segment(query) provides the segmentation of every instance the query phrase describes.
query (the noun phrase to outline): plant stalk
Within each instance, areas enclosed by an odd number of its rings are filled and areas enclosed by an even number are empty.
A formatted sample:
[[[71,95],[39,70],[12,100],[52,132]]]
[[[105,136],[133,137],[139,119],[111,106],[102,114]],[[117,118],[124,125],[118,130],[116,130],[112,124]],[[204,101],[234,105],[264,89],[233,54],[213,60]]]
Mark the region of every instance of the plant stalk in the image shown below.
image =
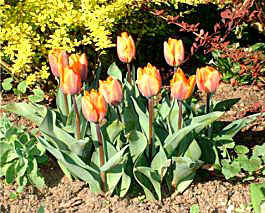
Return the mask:
[[[177,99],[179,108],[178,123],[178,129],[181,129],[182,127],[182,104],[183,106],[182,100],[178,100]]]
[[[127,63],[127,78],[129,79],[127,79],[130,84],[131,84],[131,70],[130,65],[131,64]]]
[[[148,100],[149,117],[149,151],[150,165],[152,161],[152,130],[153,114],[153,100],[151,96]]]
[[[122,121],[121,116],[119,109],[119,107],[117,106],[115,106],[117,113],[119,121],[123,122]]]
[[[207,115],[210,111],[210,100],[211,94],[209,93],[207,93],[207,97],[206,106],[206,113]]]
[[[79,114],[77,105],[75,95],[72,96],[72,98],[74,107],[75,115],[76,120],[75,118],[76,124],[76,134],[78,141],[80,138],[80,116]]]
[[[104,152],[103,148],[104,149],[103,145],[101,132],[100,129],[99,123],[96,124],[96,129],[98,140],[99,146],[100,162],[100,166],[103,166],[104,164]],[[102,185],[102,191],[105,192],[105,173],[103,172],[100,173]]]
[[[210,105],[211,93],[207,93],[206,108],[206,114],[210,113]],[[211,137],[212,129],[211,125],[209,125],[208,130],[208,137],[210,138]]]
[[[67,117],[69,116],[69,108],[67,98],[67,94],[64,94],[64,104]]]

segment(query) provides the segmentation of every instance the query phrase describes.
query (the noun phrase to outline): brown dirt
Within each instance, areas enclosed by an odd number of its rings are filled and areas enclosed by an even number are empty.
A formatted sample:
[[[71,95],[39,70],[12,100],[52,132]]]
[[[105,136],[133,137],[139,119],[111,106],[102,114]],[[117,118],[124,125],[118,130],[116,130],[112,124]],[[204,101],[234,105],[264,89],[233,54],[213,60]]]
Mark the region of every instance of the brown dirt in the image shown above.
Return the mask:
[[[36,212],[40,206],[44,206],[46,212],[129,212],[175,212],[184,213],[189,212],[192,204],[198,204],[200,208],[200,212],[246,212],[252,212],[249,194],[249,183],[241,181],[227,181],[221,177],[213,176],[211,172],[204,170],[200,170],[195,180],[189,188],[182,195],[173,194],[164,198],[162,201],[148,201],[144,200],[143,196],[128,197],[121,199],[115,196],[106,195],[106,196],[92,194],[87,186],[84,182],[77,180],[71,181],[64,176],[54,159],[50,156],[48,165],[41,167],[40,171],[44,175],[47,187],[40,191],[31,186],[27,186],[24,192],[20,195],[18,199],[12,200],[9,199],[9,194],[16,191],[16,185],[7,185],[4,181],[0,179],[0,213],[5,212]],[[223,119],[229,121],[243,117],[254,112],[260,111],[265,105],[265,90],[249,86],[239,87],[232,87],[226,84],[221,84],[216,93],[214,98],[219,100],[229,98],[235,98],[240,97],[241,99],[231,110],[226,113]],[[261,144],[265,142],[265,118],[260,118],[235,137],[235,140],[242,144],[246,144],[250,143],[255,144]],[[17,125],[23,124],[33,128],[35,127],[24,119],[11,114],[10,117]],[[2,104],[14,99],[5,97]],[[258,182],[264,181],[264,179],[260,178],[253,181]],[[200,95],[203,99],[206,97]]]

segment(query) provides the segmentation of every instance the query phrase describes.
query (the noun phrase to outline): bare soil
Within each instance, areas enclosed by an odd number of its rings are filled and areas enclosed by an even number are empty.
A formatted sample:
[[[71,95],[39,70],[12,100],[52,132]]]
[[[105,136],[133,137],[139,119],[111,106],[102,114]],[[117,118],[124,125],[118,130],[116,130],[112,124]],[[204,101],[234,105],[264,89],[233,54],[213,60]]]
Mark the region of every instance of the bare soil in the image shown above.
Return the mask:
[[[94,195],[84,182],[78,180],[70,181],[62,172],[58,166],[55,159],[50,156],[48,165],[40,167],[40,172],[44,175],[47,186],[42,190],[38,190],[28,185],[25,190],[17,199],[13,200],[9,199],[10,193],[16,191],[16,185],[7,185],[4,181],[0,179],[0,213],[10,212],[14,213],[29,212],[36,212],[40,206],[44,206],[45,212],[79,212],[81,213],[90,212],[175,212],[184,213],[189,212],[192,204],[198,204],[201,212],[218,212],[222,213],[237,212],[252,212],[249,190],[250,182],[244,182],[240,179],[232,181],[227,181],[221,176],[217,176],[213,172],[206,170],[200,170],[191,186],[182,194],[172,194],[165,197],[160,201],[146,201],[142,195],[132,197],[128,196],[122,200],[116,196],[104,195]],[[229,98],[242,98],[231,110],[229,110],[222,119],[227,121],[231,121],[265,109],[265,89],[254,86],[241,86],[233,87],[227,84],[221,84],[216,93],[214,99],[221,100]],[[235,138],[236,142],[241,144],[253,146],[256,144],[261,144],[265,142],[265,117],[258,119],[238,134]],[[22,118],[10,113],[10,119],[14,121],[17,125],[27,125],[30,129],[35,127],[34,125]],[[7,96],[2,100],[2,104],[13,101],[13,97]],[[251,182],[262,182],[265,178],[257,178]],[[203,93],[198,95],[205,100]]]

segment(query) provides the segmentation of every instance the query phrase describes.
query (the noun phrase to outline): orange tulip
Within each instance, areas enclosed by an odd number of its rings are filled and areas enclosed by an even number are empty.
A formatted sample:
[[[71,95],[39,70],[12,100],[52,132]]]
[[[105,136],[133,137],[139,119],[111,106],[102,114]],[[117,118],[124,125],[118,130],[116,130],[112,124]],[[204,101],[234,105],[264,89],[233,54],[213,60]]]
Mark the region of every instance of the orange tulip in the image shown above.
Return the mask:
[[[214,92],[217,88],[219,86],[222,75],[217,70],[212,67],[208,66],[205,67],[197,69],[196,74],[196,82],[199,89],[200,90],[203,92],[209,93]]]
[[[171,92],[171,96],[176,99],[179,100],[184,100],[188,99],[191,95],[194,89],[195,85],[195,75],[190,76],[189,79],[186,78],[184,72],[183,73],[182,69],[178,68],[174,75],[172,80],[170,82]]]
[[[107,108],[108,106],[102,94],[99,92],[93,89],[92,90],[83,92],[85,93],[81,100],[82,107],[82,111],[85,118],[89,121],[96,123],[100,122],[105,116],[107,112]]]
[[[54,76],[59,77],[60,75],[60,70],[68,65],[68,57],[67,52],[59,49],[53,49],[53,51],[52,49],[48,55],[48,58],[51,69],[52,72]]]
[[[136,82],[140,91],[142,94],[144,96],[148,98],[153,96],[157,94],[160,90],[162,85],[162,82],[160,74],[158,69],[154,66],[152,66],[149,62],[148,65],[146,67],[142,68],[138,68],[137,73],[137,80]]]
[[[105,99],[108,104],[116,105],[120,103],[123,97],[122,88],[122,87],[119,81],[115,79],[112,78],[112,76],[109,76],[106,81],[99,81],[99,92],[103,95]]]
[[[87,79],[88,69],[88,62],[85,54],[84,52],[81,56],[77,54],[74,54],[70,55],[69,60],[69,66],[77,72],[80,72],[81,80],[81,81],[85,81]]]
[[[171,66],[179,66],[184,60],[184,48],[182,40],[178,40],[170,38],[169,38],[167,43],[165,40],[164,45],[164,56],[167,63]]]
[[[127,32],[123,32],[120,34],[122,35],[117,37],[117,53],[120,60],[121,61],[124,63],[130,63],[135,56],[136,51],[134,42],[131,36],[129,36]]]
[[[88,64],[87,57],[85,53],[83,53],[80,57],[81,71],[80,70],[81,74],[81,79],[82,81],[86,81],[88,76]]]
[[[77,94],[81,92],[82,85],[80,75],[80,73],[76,71],[73,67],[69,67],[69,66],[65,68],[64,68],[60,74],[60,88],[61,88],[63,93],[69,95]]]

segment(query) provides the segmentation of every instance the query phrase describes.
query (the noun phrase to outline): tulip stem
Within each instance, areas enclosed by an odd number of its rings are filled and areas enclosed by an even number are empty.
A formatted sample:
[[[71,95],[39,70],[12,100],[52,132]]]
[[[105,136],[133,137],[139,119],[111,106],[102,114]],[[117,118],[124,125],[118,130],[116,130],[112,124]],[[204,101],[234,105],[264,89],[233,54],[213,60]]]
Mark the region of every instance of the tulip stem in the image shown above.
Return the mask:
[[[122,121],[121,116],[119,109],[119,107],[117,106],[115,106],[117,113],[119,121],[123,122]]]
[[[211,93],[207,93],[206,109],[206,114],[210,113],[210,105]],[[212,129],[211,125],[209,125],[208,130],[208,136],[210,139],[211,135]]]
[[[75,95],[72,95],[73,104],[74,106],[75,116],[76,120],[75,118],[76,124],[76,136],[79,141],[80,137],[80,116],[79,114],[77,105]]]
[[[127,79],[130,84],[131,84],[131,70],[130,65],[131,64],[127,63]]]
[[[96,130],[98,139],[99,147],[100,166],[102,167],[104,164],[104,149],[103,145],[101,132],[100,127],[98,122],[96,125]],[[100,172],[101,179],[102,183],[102,191],[105,192],[105,174],[104,172]]]
[[[67,94],[64,94],[64,104],[67,117],[69,116],[69,108],[67,98]]]
[[[183,105],[181,100],[178,100],[179,111],[178,120],[178,129],[181,129],[182,127],[182,105]]]
[[[206,113],[207,115],[210,111],[210,100],[211,96],[210,93],[207,93],[207,97],[206,106]]]
[[[152,161],[152,130],[153,114],[153,100],[151,96],[148,100],[149,116],[149,151],[150,165]]]

